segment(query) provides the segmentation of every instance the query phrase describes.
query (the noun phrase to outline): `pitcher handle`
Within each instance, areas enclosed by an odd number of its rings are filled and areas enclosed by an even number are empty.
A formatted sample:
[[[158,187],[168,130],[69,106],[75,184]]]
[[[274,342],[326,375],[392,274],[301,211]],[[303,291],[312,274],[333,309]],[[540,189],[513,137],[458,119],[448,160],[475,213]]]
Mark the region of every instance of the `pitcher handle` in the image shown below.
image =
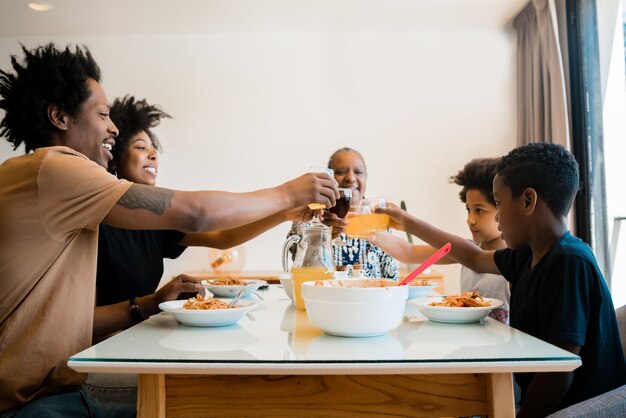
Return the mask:
[[[289,272],[288,263],[289,254],[289,250],[291,246],[300,242],[301,238],[299,235],[293,235],[289,237],[288,237],[284,244],[283,249],[283,262],[282,264],[284,272]]]

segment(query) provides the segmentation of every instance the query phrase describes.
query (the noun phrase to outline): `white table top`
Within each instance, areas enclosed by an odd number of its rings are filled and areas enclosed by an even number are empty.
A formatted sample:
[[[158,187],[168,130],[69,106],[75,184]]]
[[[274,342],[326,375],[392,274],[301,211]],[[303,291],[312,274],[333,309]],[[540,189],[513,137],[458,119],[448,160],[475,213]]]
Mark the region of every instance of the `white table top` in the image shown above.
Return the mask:
[[[538,371],[570,371],[582,364],[578,356],[488,318],[479,323],[469,324],[446,324],[427,321],[412,305],[407,304],[404,321],[401,326],[383,336],[367,338],[350,338],[330,336],[310,324],[304,311],[296,310],[280,286],[272,285],[268,291],[260,291],[259,307],[232,326],[213,328],[198,328],[181,325],[169,314],[161,313],[69,358],[69,366],[80,372],[207,374],[358,374],[487,373]]]

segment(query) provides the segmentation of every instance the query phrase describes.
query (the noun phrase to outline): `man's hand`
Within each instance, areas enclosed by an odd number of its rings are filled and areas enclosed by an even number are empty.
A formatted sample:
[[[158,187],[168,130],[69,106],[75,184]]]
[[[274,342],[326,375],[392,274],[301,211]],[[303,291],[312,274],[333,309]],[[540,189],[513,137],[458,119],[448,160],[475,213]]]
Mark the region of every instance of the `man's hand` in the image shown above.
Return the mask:
[[[314,215],[316,211],[311,210],[308,206],[302,206],[286,210],[284,213],[285,219],[286,221],[297,222],[307,221],[311,219]]]
[[[337,183],[333,177],[326,173],[307,173],[282,185],[288,195],[292,200],[292,207],[298,207],[307,205],[311,203],[320,203],[328,207],[334,206],[336,201],[339,197]]]

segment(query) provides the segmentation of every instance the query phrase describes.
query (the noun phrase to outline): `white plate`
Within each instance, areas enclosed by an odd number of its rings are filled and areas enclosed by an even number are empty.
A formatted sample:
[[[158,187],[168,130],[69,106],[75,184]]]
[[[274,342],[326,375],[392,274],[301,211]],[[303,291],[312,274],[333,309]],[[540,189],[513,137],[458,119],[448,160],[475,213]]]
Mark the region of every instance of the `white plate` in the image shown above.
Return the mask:
[[[267,285],[267,282],[263,280],[255,280],[245,279],[241,280],[246,284],[242,285],[219,285],[211,284],[211,280],[206,280],[207,285],[204,287],[206,288],[217,297],[224,297],[226,298],[231,297],[235,297],[242,288],[246,290],[243,297],[247,297],[250,296],[258,290],[258,288],[264,285]]]
[[[489,314],[491,310],[502,305],[502,301],[496,299],[484,298],[485,301],[490,301],[492,305],[485,307],[452,307],[430,306],[428,305],[433,302],[441,302],[442,297],[411,300],[409,302],[417,307],[423,315],[432,321],[450,323],[470,323],[479,321]]]
[[[245,313],[255,308],[257,304],[251,300],[240,300],[235,304],[238,308],[224,309],[202,310],[190,310],[182,309],[182,305],[187,301],[185,300],[166,301],[158,305],[160,309],[173,315],[177,321],[184,325],[200,327],[217,327],[231,325],[235,323],[243,317]],[[229,299],[223,299],[224,302],[228,303]]]

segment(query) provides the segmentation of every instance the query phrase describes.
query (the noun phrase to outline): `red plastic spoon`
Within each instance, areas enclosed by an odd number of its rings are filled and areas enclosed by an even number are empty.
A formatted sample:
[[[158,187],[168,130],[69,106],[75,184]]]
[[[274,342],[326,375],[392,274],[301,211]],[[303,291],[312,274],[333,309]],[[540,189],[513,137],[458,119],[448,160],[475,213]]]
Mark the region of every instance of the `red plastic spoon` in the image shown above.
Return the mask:
[[[433,264],[446,255],[450,252],[451,248],[451,244],[448,242],[438,250],[426,260],[418,267],[399,283],[398,282],[398,286],[408,285],[412,280]]]

